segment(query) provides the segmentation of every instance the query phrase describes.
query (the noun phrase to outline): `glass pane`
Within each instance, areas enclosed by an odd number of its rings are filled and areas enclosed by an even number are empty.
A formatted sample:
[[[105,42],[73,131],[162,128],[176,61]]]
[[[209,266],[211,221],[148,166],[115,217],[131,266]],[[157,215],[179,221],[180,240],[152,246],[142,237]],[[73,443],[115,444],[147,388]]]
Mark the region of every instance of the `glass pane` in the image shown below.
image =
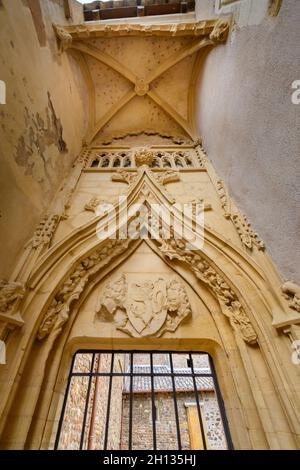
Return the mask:
[[[211,373],[210,365],[209,362],[209,358],[207,354],[192,354],[192,355],[194,370],[195,373]]]

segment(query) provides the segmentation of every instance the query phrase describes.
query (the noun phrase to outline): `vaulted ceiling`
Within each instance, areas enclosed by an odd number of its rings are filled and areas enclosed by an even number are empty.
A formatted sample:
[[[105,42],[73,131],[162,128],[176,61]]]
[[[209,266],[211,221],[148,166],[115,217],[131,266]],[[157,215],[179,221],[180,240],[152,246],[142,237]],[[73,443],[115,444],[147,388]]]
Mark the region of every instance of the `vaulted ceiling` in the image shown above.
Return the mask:
[[[61,52],[69,50],[78,60],[85,78],[89,95],[87,102],[89,106],[89,123],[85,140],[87,144],[97,144],[112,136],[136,133],[143,131],[152,132],[194,140],[197,136],[195,127],[193,110],[194,96],[194,83],[199,73],[204,51],[226,40],[229,25],[226,19],[208,21],[173,25],[104,25],[100,23],[74,26],[54,26]]]

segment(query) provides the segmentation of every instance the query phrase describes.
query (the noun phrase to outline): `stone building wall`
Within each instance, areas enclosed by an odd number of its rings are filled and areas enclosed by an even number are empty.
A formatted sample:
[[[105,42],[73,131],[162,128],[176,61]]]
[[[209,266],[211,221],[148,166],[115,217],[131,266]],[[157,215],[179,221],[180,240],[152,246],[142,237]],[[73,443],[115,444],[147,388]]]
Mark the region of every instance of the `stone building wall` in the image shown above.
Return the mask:
[[[155,393],[155,401],[157,413],[156,429],[157,435],[157,450],[174,450],[178,449],[177,438],[177,431],[175,418],[173,394],[169,392]],[[133,423],[132,446],[133,450],[149,450],[153,449],[152,417],[152,407],[151,394],[147,393],[135,393],[133,400]],[[214,392],[206,392],[202,394],[200,399],[203,404],[203,415],[205,423],[208,445],[211,450],[221,450],[227,448],[220,414],[217,401]],[[190,392],[177,392],[177,401],[182,450],[190,450],[190,439],[187,415],[187,405],[195,404],[195,394]],[[121,449],[128,449],[129,404],[129,395],[124,393],[123,404],[122,432]]]

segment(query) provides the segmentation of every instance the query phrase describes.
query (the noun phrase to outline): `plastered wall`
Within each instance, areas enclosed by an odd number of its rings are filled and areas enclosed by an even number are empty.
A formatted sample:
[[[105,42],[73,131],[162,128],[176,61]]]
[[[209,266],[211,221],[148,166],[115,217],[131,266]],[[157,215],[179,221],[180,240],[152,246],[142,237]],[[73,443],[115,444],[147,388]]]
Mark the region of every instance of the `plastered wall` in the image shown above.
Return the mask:
[[[64,14],[63,1],[57,0],[30,1],[24,0],[2,0],[0,4],[0,80],[5,81],[7,90],[6,104],[0,105],[0,226],[0,277],[8,278],[14,263],[24,244],[30,237],[41,216],[46,210],[60,184],[68,173],[73,162],[80,150],[86,122],[85,90],[81,73],[74,59],[69,55],[59,56],[55,37],[52,26],[53,22],[64,24],[69,23]],[[80,22],[81,6],[72,0],[71,5],[73,19],[76,23]]]
[[[203,70],[197,84],[197,125],[207,151],[219,175],[224,179],[239,207],[245,213],[266,244],[268,250],[284,278],[300,282],[299,252],[300,248],[299,225],[300,202],[299,179],[300,175],[299,152],[299,143],[300,106],[291,103],[292,81],[299,79],[299,31],[300,3],[296,0],[284,0],[278,16],[274,17],[257,10],[260,5],[265,8],[262,2],[243,0],[233,8],[234,27],[227,44],[211,51],[207,56]],[[199,19],[216,14],[214,1],[198,0],[197,5],[197,15]]]

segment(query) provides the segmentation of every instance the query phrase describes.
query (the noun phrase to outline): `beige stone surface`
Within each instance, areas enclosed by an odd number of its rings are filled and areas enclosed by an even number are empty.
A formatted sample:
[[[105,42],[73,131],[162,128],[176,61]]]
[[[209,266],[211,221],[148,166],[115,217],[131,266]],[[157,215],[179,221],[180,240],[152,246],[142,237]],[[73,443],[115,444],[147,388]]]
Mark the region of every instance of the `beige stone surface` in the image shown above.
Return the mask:
[[[14,24],[11,34],[6,25],[1,32],[6,42],[0,53],[15,69],[14,88],[21,94],[4,109],[1,146],[5,195],[3,199],[6,228],[2,233],[3,275],[11,278],[0,285],[0,334],[7,346],[7,364],[0,366],[0,446],[4,449],[53,449],[72,356],[80,348],[93,349],[188,350],[209,352],[214,359],[234,445],[238,449],[300,449],[300,386],[299,365],[293,362],[293,342],[299,338],[299,287],[293,283],[284,283],[261,239],[243,215],[203,149],[193,119],[194,80],[201,67],[202,41],[223,51],[228,29],[228,20],[173,25],[158,23],[154,26],[136,25],[68,25],[50,33],[50,18],[65,25],[59,4],[50,0],[43,3],[46,37],[40,23],[38,40],[28,8],[4,0],[0,16]],[[113,284],[122,273],[136,283],[142,280],[174,279],[184,287],[192,311],[173,330],[163,331],[160,338],[155,330],[147,338],[138,331],[134,336],[118,329],[114,316],[99,317],[97,307],[107,284]],[[113,202],[120,195],[127,195],[129,210],[137,203],[163,205],[173,216],[162,228],[171,232],[169,239],[163,239],[162,231],[156,239],[98,239],[97,230],[107,225],[107,219],[92,208],[93,197]],[[187,234],[179,234],[178,223],[182,215],[175,202],[190,202],[203,199],[205,220],[203,244],[194,251],[187,240],[196,224],[191,214],[187,220]],[[158,49],[170,46],[187,47],[180,62],[173,63],[172,55]],[[133,157],[141,147],[155,154],[141,166]],[[91,47],[105,48],[98,63],[87,58]],[[122,229],[128,224],[118,206],[115,210]],[[110,154],[108,167],[100,166],[103,150]],[[153,69],[159,72],[160,81],[153,93]],[[119,92],[126,93],[124,74],[132,89],[123,101]],[[176,164],[176,157],[186,163],[186,157],[193,159],[193,167]],[[131,217],[137,228],[141,220],[135,210]],[[151,313],[164,311],[163,302],[159,308],[153,304]],[[14,56],[11,39],[22,55]],[[18,34],[22,25],[27,33],[25,40]],[[118,88],[113,91],[106,85],[109,79]],[[121,63],[123,46],[128,69]],[[189,84],[189,93],[183,94],[182,83]],[[120,303],[118,314],[124,314],[124,303]],[[182,302],[177,302],[175,311],[178,316]],[[70,58],[77,48],[77,63]],[[217,157],[223,158],[223,142]],[[125,158],[129,158],[131,167],[124,165]],[[135,60],[141,63],[141,69],[135,68]],[[12,75],[9,67],[5,67],[5,74]],[[165,100],[157,98],[159,89]],[[115,212],[110,208],[109,217],[113,218]],[[166,88],[167,77],[173,83]],[[229,148],[236,148],[234,138]],[[136,57],[129,53],[134,46]],[[145,78],[139,75],[147,68]],[[86,127],[85,112],[89,108]],[[189,76],[183,79],[184,68]],[[151,165],[158,159],[159,166]]]

